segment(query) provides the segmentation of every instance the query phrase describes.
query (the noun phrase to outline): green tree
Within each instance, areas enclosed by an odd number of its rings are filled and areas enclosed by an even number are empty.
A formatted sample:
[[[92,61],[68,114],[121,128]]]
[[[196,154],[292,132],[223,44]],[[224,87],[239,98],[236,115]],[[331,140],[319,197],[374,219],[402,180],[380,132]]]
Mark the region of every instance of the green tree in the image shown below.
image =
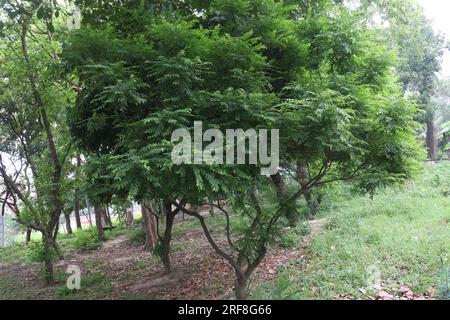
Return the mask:
[[[31,187],[23,188],[16,176],[12,176],[6,159],[1,159],[0,172],[8,193],[17,200],[17,221],[30,228],[41,232],[44,249],[45,278],[48,283],[53,279],[52,249],[61,254],[56,242],[60,215],[63,210],[63,188],[66,172],[66,162],[71,150],[71,140],[65,118],[65,109],[73,97],[63,81],[58,82],[55,70],[58,63],[58,44],[53,40],[54,32],[52,9],[56,4],[49,1],[23,1],[15,3],[1,0],[0,5],[3,19],[2,26],[5,37],[1,39],[2,52],[1,54],[2,64],[0,89],[1,127],[0,133],[2,138],[1,151],[14,159],[19,159],[24,165],[26,169],[21,172],[22,176]]]
[[[292,4],[266,0],[212,1],[187,1],[183,6],[147,7],[152,1],[133,7],[117,2],[102,19],[94,19],[90,13],[83,15],[88,23],[67,41],[64,56],[68,71],[79,78],[82,89],[71,112],[71,131],[88,154],[90,191],[101,197],[120,195],[144,203],[148,201],[165,204],[166,212],[183,212],[198,219],[209,243],[234,269],[236,276],[236,297],[242,299],[247,298],[249,279],[263,259],[271,242],[282,231],[285,217],[292,221],[296,200],[315,187],[340,180],[353,180],[367,193],[387,184],[402,182],[413,174],[419,153],[413,133],[416,106],[405,98],[396,78],[396,55],[385,43],[385,39],[358,14],[336,1],[306,1]],[[174,143],[171,138],[173,131],[182,127],[192,133],[195,121],[203,121],[205,129],[256,128],[280,128],[282,170],[276,178],[261,176],[258,165],[174,164],[170,158]],[[212,235],[205,219],[198,210],[186,208],[188,203],[197,206],[207,204],[215,206],[223,213],[226,244],[222,246]],[[309,171],[293,192],[279,186],[284,177],[294,175],[299,164]],[[141,16],[140,24],[131,27],[123,12],[132,17]],[[275,203],[270,201],[272,193],[276,198]]]

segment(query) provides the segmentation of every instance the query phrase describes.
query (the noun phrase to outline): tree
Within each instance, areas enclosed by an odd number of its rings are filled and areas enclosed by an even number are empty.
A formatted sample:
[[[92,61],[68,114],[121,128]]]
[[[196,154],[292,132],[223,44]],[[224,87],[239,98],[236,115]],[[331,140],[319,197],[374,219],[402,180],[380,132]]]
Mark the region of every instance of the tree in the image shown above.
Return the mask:
[[[56,250],[61,257],[56,241],[60,215],[63,210],[63,193],[62,186],[64,179],[66,161],[71,150],[71,140],[68,133],[63,110],[70,100],[70,91],[62,89],[65,85],[54,80],[54,67],[57,63],[57,46],[53,40],[53,30],[52,16],[53,1],[23,1],[15,3],[0,1],[2,11],[7,19],[2,25],[9,35],[1,40],[3,48],[1,57],[3,61],[1,89],[2,127],[2,137],[6,143],[2,143],[2,151],[26,163],[27,170],[22,173],[31,181],[32,188],[25,192],[10,174],[6,162],[1,162],[0,173],[7,191],[16,198],[20,209],[16,214],[16,220],[29,228],[41,232],[44,250],[45,278],[48,283],[53,279],[53,271],[52,250]]]
[[[431,23],[426,17],[422,9],[415,0],[404,0],[400,1],[364,1],[361,10],[367,11],[368,7],[371,7],[369,17],[378,11],[384,20],[389,22],[389,27],[382,31],[386,34],[386,39],[397,49],[400,60],[398,67],[398,73],[405,92],[415,94],[419,105],[423,112],[417,119],[426,125],[426,138],[427,156],[430,161],[437,161],[437,129],[435,125],[435,111],[432,100],[438,81],[437,74],[441,69],[441,58],[446,48],[444,37],[434,31]]]
[[[413,175],[418,153],[413,133],[415,106],[404,97],[395,77],[395,53],[388,48],[378,32],[345,6],[333,1],[293,4],[268,1],[242,1],[186,2],[186,6],[150,11],[144,6],[131,7],[117,3],[107,14],[107,18],[88,20],[89,26],[74,34],[67,44],[64,55],[69,71],[77,75],[83,88],[72,111],[72,133],[90,154],[92,190],[122,194],[141,203],[148,201],[164,203],[166,215],[176,210],[197,218],[211,247],[232,266],[236,275],[236,294],[239,299],[247,298],[249,279],[263,259],[271,242],[282,230],[285,219],[294,211],[297,199],[315,187],[341,180],[354,180],[363,191],[373,193],[377,187],[403,181]],[[237,165],[173,163],[170,155],[175,144],[171,134],[180,127],[187,133],[193,133],[195,121],[203,121],[204,129],[255,128],[280,128],[282,170],[272,178],[261,176],[258,164]],[[225,249],[212,235],[205,219],[198,210],[186,208],[188,203],[196,207],[208,205],[217,207],[224,217]],[[293,192],[283,187],[284,179],[296,172],[299,165],[309,168]],[[141,18],[140,25],[130,29],[124,11]],[[271,193],[276,196],[275,204],[269,201]],[[171,220],[165,230],[170,236]]]

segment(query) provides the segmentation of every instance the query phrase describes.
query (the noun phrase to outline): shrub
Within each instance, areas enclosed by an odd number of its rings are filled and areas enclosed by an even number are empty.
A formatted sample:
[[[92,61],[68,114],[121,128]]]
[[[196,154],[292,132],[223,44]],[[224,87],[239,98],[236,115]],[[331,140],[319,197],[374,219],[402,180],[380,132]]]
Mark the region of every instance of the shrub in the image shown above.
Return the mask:
[[[90,229],[92,230],[82,230],[77,232],[76,235],[75,241],[73,243],[75,248],[86,250],[95,250],[99,248],[101,244],[101,243],[98,238],[98,235],[96,230]]]

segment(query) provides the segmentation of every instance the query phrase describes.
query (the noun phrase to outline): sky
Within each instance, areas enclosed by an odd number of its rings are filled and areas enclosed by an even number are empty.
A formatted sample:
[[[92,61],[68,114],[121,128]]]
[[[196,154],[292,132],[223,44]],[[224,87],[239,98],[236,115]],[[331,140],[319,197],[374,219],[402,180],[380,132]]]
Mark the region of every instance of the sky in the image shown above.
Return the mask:
[[[424,8],[425,13],[428,18],[433,21],[433,25],[436,31],[440,31],[450,40],[450,0],[419,0],[420,5]],[[442,67],[442,75],[446,77],[450,77],[450,51],[447,50],[444,56]]]

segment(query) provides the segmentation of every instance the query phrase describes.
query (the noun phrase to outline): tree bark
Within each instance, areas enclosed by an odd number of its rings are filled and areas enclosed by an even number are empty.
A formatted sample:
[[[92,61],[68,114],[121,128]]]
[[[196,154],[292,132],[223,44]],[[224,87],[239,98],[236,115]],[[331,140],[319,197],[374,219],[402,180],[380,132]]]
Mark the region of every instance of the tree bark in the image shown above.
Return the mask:
[[[79,190],[77,187],[75,190],[75,197],[74,210],[76,223],[77,229],[81,230],[82,228],[80,213],[80,205],[79,194]],[[81,159],[80,155],[77,155],[77,168],[78,169],[80,168],[81,164]],[[77,170],[77,176],[78,174],[78,170]]]
[[[52,257],[53,239],[52,235],[50,235],[46,233],[42,233],[42,238],[44,249],[44,279],[47,284],[51,283],[53,280],[53,261]]]
[[[64,216],[65,214],[66,228],[67,232],[69,235],[73,234],[72,228],[71,226],[70,213],[65,213]]]
[[[143,227],[145,234],[145,244],[144,246],[146,250],[154,251],[152,250],[156,247],[157,240],[157,236],[156,225],[154,217],[150,210],[144,205],[141,206],[142,214]]]
[[[165,223],[165,229],[162,241],[162,255],[161,257],[166,273],[171,273],[172,271],[170,257],[170,251],[172,235],[172,231],[174,219],[176,215],[179,211],[176,209],[172,211],[172,206],[170,202],[164,204],[165,216],[166,216]]]
[[[108,214],[107,209],[103,208],[102,207],[101,213],[104,224],[110,227],[111,229],[112,227],[112,222]]]
[[[106,212],[109,224],[111,228],[112,231],[113,225],[111,215],[109,208],[109,206],[106,207]]]
[[[237,273],[237,277],[235,285],[235,289],[236,299],[239,300],[247,300],[248,296],[248,289],[247,291],[248,283],[248,277],[247,277],[244,275],[238,275]]]
[[[94,209],[96,224],[96,228],[98,233],[98,237],[100,241],[105,241],[106,239],[102,223],[102,211],[105,210],[101,207],[97,206],[96,205]]]
[[[74,212],[76,223],[76,225],[78,230],[82,230],[81,218],[80,216],[79,203],[79,199],[75,200],[75,205]]]
[[[27,228],[26,231],[26,244],[30,243],[31,242],[31,238],[32,230],[31,228]]]
[[[280,206],[282,208],[283,214],[287,219],[291,226],[296,226],[298,219],[298,214],[295,207],[295,200],[288,204],[288,196],[286,193],[286,187],[283,178],[280,173],[271,176],[272,181],[276,191]]]

